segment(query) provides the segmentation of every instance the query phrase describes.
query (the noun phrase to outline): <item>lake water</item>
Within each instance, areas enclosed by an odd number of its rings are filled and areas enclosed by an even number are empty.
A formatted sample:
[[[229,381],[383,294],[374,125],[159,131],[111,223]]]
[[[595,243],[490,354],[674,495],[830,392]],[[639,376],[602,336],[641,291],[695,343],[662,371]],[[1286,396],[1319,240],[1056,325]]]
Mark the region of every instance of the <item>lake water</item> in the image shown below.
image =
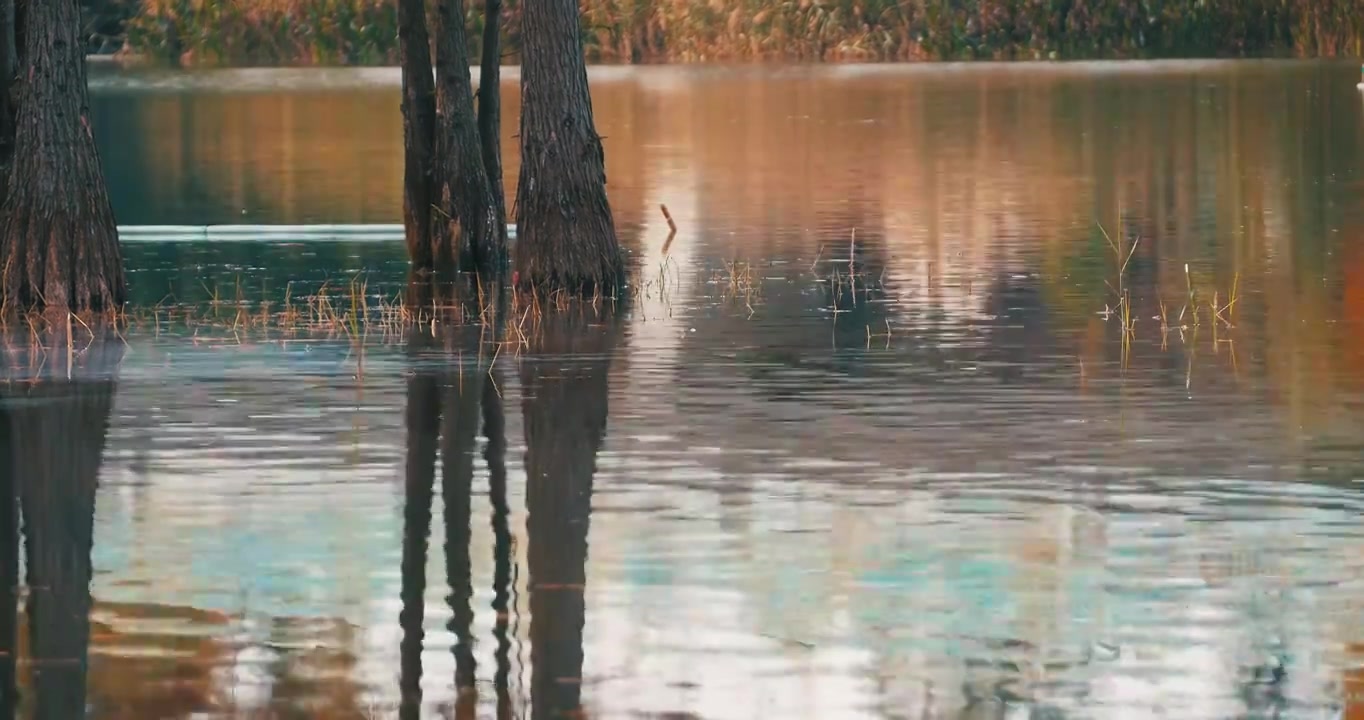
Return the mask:
[[[215,326],[135,325],[107,380],[61,416],[11,414],[17,438],[95,476],[90,668],[83,697],[93,718],[567,717],[613,718],[1364,718],[1364,292],[1364,105],[1355,64],[1246,63],[593,70],[594,115],[605,140],[610,201],[644,291],[612,322],[548,326],[529,346],[491,358],[375,332],[364,341]],[[401,139],[396,70],[126,74],[98,68],[91,79],[94,122],[120,224],[399,222]],[[298,298],[363,272],[375,297],[397,289],[406,267],[401,243],[185,243],[125,245],[134,301],[144,306],[227,297]],[[24,680],[26,707],[77,709],[83,694],[52,669],[46,685]],[[516,181],[515,75],[504,86],[508,186]],[[90,507],[64,503],[73,528]],[[58,609],[80,589],[51,588]],[[670,243],[661,203],[678,222]]]

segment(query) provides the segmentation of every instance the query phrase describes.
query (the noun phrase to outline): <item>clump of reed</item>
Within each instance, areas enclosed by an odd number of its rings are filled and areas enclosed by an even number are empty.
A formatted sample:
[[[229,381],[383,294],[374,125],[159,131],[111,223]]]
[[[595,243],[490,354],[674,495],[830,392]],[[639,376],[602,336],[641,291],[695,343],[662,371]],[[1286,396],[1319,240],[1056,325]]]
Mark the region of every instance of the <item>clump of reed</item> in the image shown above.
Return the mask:
[[[846,259],[831,253],[827,258],[825,254],[826,248],[821,245],[810,268],[818,283],[826,284],[830,300],[830,311],[836,319],[840,313],[850,312],[860,304],[868,303],[881,294],[884,287],[884,270],[874,276],[857,264],[857,238],[856,227],[849,231]],[[828,265],[828,271],[821,270],[820,265]]]
[[[385,0],[142,0],[140,11],[126,22],[124,51],[167,63],[187,66],[296,65],[393,65],[398,61],[396,4]]]
[[[1200,56],[1335,56],[1364,54],[1364,0],[1086,0],[919,0],[910,3],[887,0],[580,0],[585,53],[591,62],[695,62],[742,59],[815,60],[1013,59]],[[391,64],[397,60],[395,4],[386,0],[141,0],[141,7],[126,24],[127,50],[156,58],[198,64]],[[520,46],[520,17],[525,0],[507,0],[503,5],[504,46],[514,53]],[[480,56],[483,2],[466,3],[471,59]],[[86,0],[95,10],[121,0]]]
[[[552,313],[589,312],[596,314],[651,298],[668,306],[670,289],[678,282],[679,270],[668,261],[660,266],[658,275],[632,284],[619,296],[599,294],[583,297],[564,292],[544,293],[510,287],[505,290],[480,283],[471,288],[470,298],[456,301],[442,294],[422,294],[437,299],[414,301],[410,287],[392,291],[374,291],[363,273],[327,282],[303,292],[290,282],[281,293],[248,290],[240,277],[227,284],[200,284],[203,292],[191,301],[168,296],[155,303],[129,306],[112,311],[82,314],[8,310],[0,314],[0,335],[42,337],[57,324],[68,323],[76,330],[71,337],[94,333],[90,328],[114,328],[120,333],[131,331],[152,335],[173,334],[201,343],[236,343],[286,339],[342,340],[359,345],[404,343],[415,328],[434,332],[443,328],[476,326],[498,327],[504,346],[527,347],[544,317]]]
[[[781,3],[770,0],[586,0],[582,2],[589,54],[601,60],[632,61],[655,59],[681,61],[748,58],[847,60],[974,59],[1184,56],[1299,55],[1360,55],[1364,26],[1364,3],[1359,0],[1137,0],[919,0],[910,4],[893,0],[805,0]]]
[[[1150,318],[1158,323],[1161,351],[1168,350],[1170,335],[1175,333],[1186,346],[1197,341],[1205,313],[1211,328],[1213,349],[1216,354],[1223,345],[1228,346],[1234,365],[1235,361],[1234,338],[1221,336],[1221,331],[1235,329],[1234,318],[1239,298],[1240,274],[1236,272],[1225,296],[1214,284],[1211,293],[1206,291],[1207,282],[1195,282],[1189,263],[1183,265],[1186,292],[1175,302],[1167,302],[1164,297],[1155,297],[1159,312]],[[1116,241],[1100,223],[1098,229],[1112,250],[1116,269],[1114,282],[1103,281],[1116,298],[1116,306],[1105,305],[1098,313],[1105,321],[1116,319],[1121,333],[1121,365],[1124,370],[1128,367],[1139,316],[1134,311],[1131,291],[1126,282],[1128,269],[1140,243],[1140,237],[1135,237],[1129,246],[1121,235]],[[1192,373],[1192,355],[1189,360]]]
[[[742,303],[751,318],[756,311],[753,304],[761,292],[761,279],[750,263],[739,259],[724,261],[722,269],[714,271],[710,280],[711,284],[719,289],[722,301],[729,303]]]

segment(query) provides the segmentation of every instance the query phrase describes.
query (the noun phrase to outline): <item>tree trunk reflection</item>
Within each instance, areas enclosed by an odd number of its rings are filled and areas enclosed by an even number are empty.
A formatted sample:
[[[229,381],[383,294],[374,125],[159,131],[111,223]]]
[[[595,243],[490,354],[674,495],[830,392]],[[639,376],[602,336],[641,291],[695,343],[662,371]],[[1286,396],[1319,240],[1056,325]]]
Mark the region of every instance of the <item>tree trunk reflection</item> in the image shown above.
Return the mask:
[[[400,625],[402,632],[400,651],[400,718],[414,720],[421,717],[421,656],[423,640],[425,573],[440,412],[437,379],[433,373],[418,371],[408,380],[406,418],[407,435],[404,518],[401,567],[401,598]]]
[[[494,541],[494,568],[492,608],[495,614],[493,632],[496,645],[494,653],[495,659],[494,689],[496,694],[496,720],[510,720],[514,715],[509,688],[510,668],[509,604],[511,579],[511,559],[512,541],[509,523],[509,509],[507,491],[505,419],[500,388],[504,386],[500,371],[494,366],[489,369],[489,376],[483,390],[483,410],[484,434],[487,439],[485,458],[489,473],[489,492],[492,509],[492,526]]]
[[[471,605],[470,524],[473,465],[478,426],[480,393],[487,371],[478,352],[479,345],[478,328],[454,332],[452,338],[457,344],[446,349],[448,362],[442,384],[441,466],[442,494],[444,510],[446,578],[450,592],[447,598],[452,613],[448,629],[456,640],[453,650],[455,661],[455,686],[457,694],[457,718],[473,718],[476,703],[472,628],[473,612]]]
[[[488,372],[485,361],[492,354],[480,352],[479,328],[456,328],[445,332],[442,347],[428,334],[415,330],[408,346],[415,367],[407,389],[407,453],[405,473],[406,494],[403,535],[400,687],[402,696],[400,717],[421,718],[421,689],[425,580],[437,455],[439,450],[445,543],[444,548],[451,619],[448,628],[457,640],[453,649],[456,662],[457,717],[473,717],[476,709],[471,570],[469,555],[472,481],[482,391]]]
[[[604,438],[608,411],[608,376],[612,352],[618,341],[620,325],[616,317],[590,318],[568,313],[546,318],[533,337],[521,370],[526,445],[528,558],[530,582],[532,661],[532,717],[538,720],[575,715],[580,709],[583,657],[584,596],[590,508],[596,456]]]
[[[0,564],[5,583],[0,636],[7,654],[2,677],[6,711],[14,705],[15,586],[18,543],[14,525],[15,495],[22,515],[28,590],[26,611],[29,633],[31,707],[34,718],[72,718],[85,716],[90,627],[93,527],[96,490],[123,351],[123,343],[97,330],[80,356],[81,367],[66,367],[75,357],[65,335],[69,330],[52,331],[45,339],[47,348],[30,347],[17,352],[25,356],[40,355],[48,365],[34,363],[28,366],[50,368],[43,376],[11,379],[4,395],[3,479],[0,483],[0,547],[5,552]]]
[[[0,717],[13,718],[17,707],[16,662],[18,652],[16,612],[19,589],[18,561],[19,547],[17,495],[9,413],[0,409]]]

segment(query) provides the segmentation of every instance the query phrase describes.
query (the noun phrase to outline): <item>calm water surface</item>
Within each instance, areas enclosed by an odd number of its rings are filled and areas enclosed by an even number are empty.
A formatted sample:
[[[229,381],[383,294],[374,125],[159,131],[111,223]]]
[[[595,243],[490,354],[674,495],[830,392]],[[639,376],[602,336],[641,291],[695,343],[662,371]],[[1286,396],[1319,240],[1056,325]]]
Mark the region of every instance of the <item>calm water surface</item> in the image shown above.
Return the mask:
[[[98,466],[94,504],[91,663],[86,695],[92,717],[561,717],[579,705],[593,718],[1364,718],[1364,491],[1364,108],[1356,66],[1298,62],[910,68],[602,70],[592,89],[613,207],[645,291],[616,322],[551,327],[531,347],[489,358],[376,334],[361,351],[344,340],[138,326],[92,396],[29,430]],[[252,71],[182,75],[98,75],[92,80],[97,131],[120,223],[398,222],[400,215],[401,140],[396,71]],[[406,267],[401,245],[379,243],[128,244],[133,296],[143,305],[237,294],[278,299],[365,272],[375,295],[396,289]],[[515,76],[505,86],[509,183],[515,183]],[[669,245],[659,205],[666,203],[681,229]],[[1122,291],[1132,300],[1128,332],[1115,314]],[[107,438],[69,425],[108,419]]]

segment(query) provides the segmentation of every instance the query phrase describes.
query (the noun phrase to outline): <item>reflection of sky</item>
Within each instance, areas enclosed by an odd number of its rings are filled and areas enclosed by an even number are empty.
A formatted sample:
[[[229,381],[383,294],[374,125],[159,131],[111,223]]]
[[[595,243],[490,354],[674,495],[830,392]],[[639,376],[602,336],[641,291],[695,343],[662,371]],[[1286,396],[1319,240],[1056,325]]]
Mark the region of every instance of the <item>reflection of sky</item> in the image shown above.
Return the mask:
[[[330,617],[357,599],[383,594],[390,590],[382,569],[397,566],[400,556],[400,515],[392,508],[401,502],[400,497],[374,498],[361,507],[333,503],[308,509],[288,500],[288,512],[276,507],[199,527],[177,526],[173,542],[182,546],[183,559],[172,571],[158,563],[148,565],[141,552],[157,550],[140,546],[141,533],[127,517],[103,509],[111,490],[102,490],[93,560],[100,573],[93,587],[98,598],[114,601],[138,599],[147,591],[168,591],[181,605],[232,613],[248,607],[251,613],[266,616]],[[363,547],[351,547],[356,538],[365,538]]]

